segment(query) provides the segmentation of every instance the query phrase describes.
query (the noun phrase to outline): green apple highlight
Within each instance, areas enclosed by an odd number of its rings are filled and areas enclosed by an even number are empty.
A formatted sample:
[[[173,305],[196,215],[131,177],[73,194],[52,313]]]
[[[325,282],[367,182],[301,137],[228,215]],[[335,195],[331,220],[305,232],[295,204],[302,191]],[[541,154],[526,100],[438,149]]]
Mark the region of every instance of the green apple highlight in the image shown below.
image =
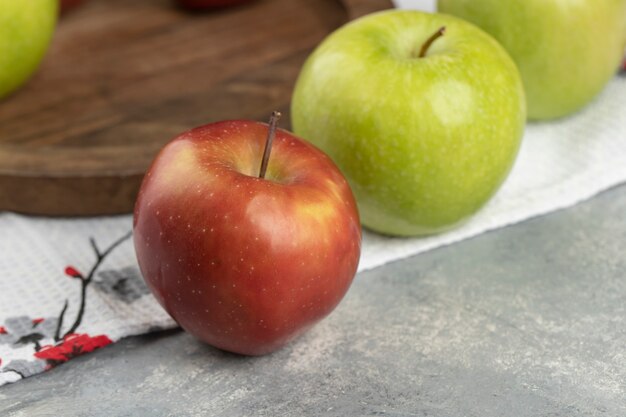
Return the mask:
[[[58,0],[0,0],[0,99],[12,92],[29,79],[38,67],[48,47],[56,23],[58,12]]]
[[[615,74],[623,56],[626,36],[626,0],[439,0],[439,10],[465,19],[477,25],[495,37],[510,54],[518,66],[524,82],[530,119],[552,119],[568,115],[576,111],[592,100]]]
[[[370,229],[386,234],[406,236],[433,234],[456,226],[480,209],[498,189],[510,170],[518,152],[526,118],[526,110],[522,82],[516,66],[504,50],[493,38],[474,26],[452,16],[427,14],[415,11],[387,11],[367,16],[342,27],[328,37],[307,60],[297,82],[292,102],[292,123],[296,134],[312,142],[331,156],[347,177],[357,198],[363,224]],[[446,33],[437,38],[438,31],[444,27]]]

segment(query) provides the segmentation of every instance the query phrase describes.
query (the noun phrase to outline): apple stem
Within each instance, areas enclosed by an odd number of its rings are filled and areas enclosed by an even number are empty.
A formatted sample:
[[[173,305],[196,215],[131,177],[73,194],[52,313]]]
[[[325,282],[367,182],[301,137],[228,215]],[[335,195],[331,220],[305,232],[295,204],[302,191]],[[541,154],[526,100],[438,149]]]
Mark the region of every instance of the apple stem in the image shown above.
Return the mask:
[[[262,160],[259,177],[261,179],[265,178],[266,173],[268,165],[269,157],[271,152],[272,144],[277,126],[279,120],[281,116],[281,113],[277,111],[273,111],[270,117],[269,122],[269,128]]]
[[[444,27],[439,28],[434,34],[429,37],[422,47],[420,51],[419,58],[421,58],[425,57],[428,50],[435,40],[436,40],[445,34],[446,30],[446,26],[442,26]]]

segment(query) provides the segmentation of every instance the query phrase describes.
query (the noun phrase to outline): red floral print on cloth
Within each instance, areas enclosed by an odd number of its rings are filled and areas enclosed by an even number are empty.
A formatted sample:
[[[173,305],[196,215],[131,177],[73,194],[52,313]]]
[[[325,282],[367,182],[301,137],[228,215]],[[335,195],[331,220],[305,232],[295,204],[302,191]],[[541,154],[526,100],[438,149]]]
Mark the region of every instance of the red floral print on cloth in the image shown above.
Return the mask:
[[[0,373],[12,373],[24,378],[52,368],[73,358],[111,344],[112,340],[106,335],[91,336],[85,333],[77,333],[77,329],[81,326],[86,308],[87,302],[87,289],[94,281],[95,276],[105,258],[117,247],[130,238],[131,234],[129,231],[101,251],[94,239],[90,237],[89,241],[95,255],[95,261],[87,274],[83,274],[75,267],[68,265],[64,270],[65,274],[80,283],[80,295],[78,307],[75,317],[69,326],[65,323],[66,313],[70,303],[69,299],[65,300],[57,317],[43,317],[37,316],[33,318],[26,316],[8,317],[0,327],[0,343],[21,348],[25,346],[32,346],[34,360],[29,360],[21,358],[11,360],[4,366],[0,358]]]
[[[97,349],[113,343],[106,335],[90,336],[87,334],[70,334],[65,336],[62,342],[56,345],[46,345],[33,355],[37,358],[47,360],[50,364],[57,365],[82,354],[91,352]]]
[[[64,271],[66,275],[73,278],[77,278],[82,277],[82,274],[75,268],[71,266],[67,266]]]

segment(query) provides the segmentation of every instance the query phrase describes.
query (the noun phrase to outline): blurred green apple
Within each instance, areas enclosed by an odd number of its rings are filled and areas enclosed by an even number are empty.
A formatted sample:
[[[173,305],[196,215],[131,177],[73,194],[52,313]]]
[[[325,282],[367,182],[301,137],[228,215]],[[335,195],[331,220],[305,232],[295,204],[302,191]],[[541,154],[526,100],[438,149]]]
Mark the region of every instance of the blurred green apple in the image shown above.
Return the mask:
[[[12,92],[30,78],[38,67],[48,47],[56,23],[58,12],[58,0],[0,0],[0,98]]]
[[[473,25],[451,16],[427,14],[415,11],[387,11],[366,16],[339,29],[328,37],[307,60],[297,82],[292,102],[292,123],[296,134],[312,142],[331,156],[349,180],[356,195],[364,226],[382,233],[407,236],[437,233],[455,226],[479,210],[497,190],[507,175],[516,157],[524,129],[526,113],[522,82],[516,66],[508,55],[494,39]]]
[[[592,100],[615,74],[623,57],[626,35],[626,0],[439,0],[439,10],[465,19],[477,25],[495,37],[510,54],[520,69],[527,97],[529,119],[553,119],[573,113]]]

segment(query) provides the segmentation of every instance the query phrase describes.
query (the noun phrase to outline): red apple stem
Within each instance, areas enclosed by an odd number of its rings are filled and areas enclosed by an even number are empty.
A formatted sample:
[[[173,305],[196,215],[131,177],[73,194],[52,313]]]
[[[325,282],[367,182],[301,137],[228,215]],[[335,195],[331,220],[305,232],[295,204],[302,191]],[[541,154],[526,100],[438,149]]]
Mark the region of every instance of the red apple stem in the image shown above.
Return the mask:
[[[270,117],[269,122],[269,128],[262,160],[259,177],[261,179],[265,178],[266,173],[267,169],[273,141],[278,122],[281,116],[281,113],[277,111],[273,111]]]
[[[427,52],[432,44],[439,38],[444,35],[446,31],[446,27],[444,26],[440,28],[432,35],[431,35],[423,45],[420,51],[419,58],[421,58],[425,57]]]

